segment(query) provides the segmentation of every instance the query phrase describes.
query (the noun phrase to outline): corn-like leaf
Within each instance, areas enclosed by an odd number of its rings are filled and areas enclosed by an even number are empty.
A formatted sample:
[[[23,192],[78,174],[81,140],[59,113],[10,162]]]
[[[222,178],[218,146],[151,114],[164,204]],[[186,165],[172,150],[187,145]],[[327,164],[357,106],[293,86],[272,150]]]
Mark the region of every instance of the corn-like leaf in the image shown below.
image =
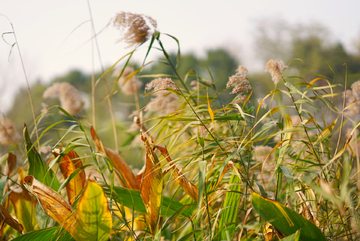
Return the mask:
[[[113,186],[113,190],[116,195],[114,195],[115,200],[126,207],[130,208],[136,211],[141,212],[145,214],[147,213],[144,203],[140,195],[140,190],[127,189],[122,187]],[[170,216],[172,215],[185,206],[177,201],[170,198],[166,196],[162,196],[161,207],[161,216]],[[192,216],[192,209],[188,207],[188,208],[184,209],[180,214],[181,217],[188,217],[188,218]],[[104,186],[104,190],[107,195],[110,195],[110,190]]]
[[[287,241],[299,241],[300,239],[300,235],[301,233],[299,229],[298,231],[297,231],[293,234],[286,237],[280,240]]]
[[[121,156],[111,149],[104,146],[103,145],[101,141],[98,137],[93,127],[91,127],[91,135],[94,142],[98,151],[99,151],[107,155],[107,157],[112,161],[113,167],[118,171],[114,171],[125,188],[126,187],[130,187],[128,188],[139,190],[139,186],[137,182],[136,178],[129,166],[126,162]]]
[[[108,202],[104,192],[101,186],[95,182],[88,180],[84,191],[81,197],[77,208],[76,215],[76,224],[71,228],[70,233],[77,241],[83,240],[92,241],[103,241],[109,238],[112,226],[112,217],[110,211],[108,207]]]
[[[32,176],[27,176],[24,180],[24,185],[38,200],[45,213],[57,222],[68,231],[75,240],[79,241],[83,240],[98,241],[107,240],[110,235],[112,224],[112,217],[107,203],[107,199],[103,190],[100,185],[92,181],[87,181],[84,192],[81,197],[75,214],[69,204],[55,191],[37,180]]]
[[[75,170],[82,167],[82,163],[79,157],[76,152],[72,150],[67,154],[62,156],[61,160],[59,162],[60,169],[65,179],[69,177]],[[79,174],[75,177],[66,185],[66,189],[68,198],[70,204],[73,204],[75,202],[76,198],[80,193],[84,187],[86,182],[85,172],[82,169]],[[54,155],[57,156],[60,154],[56,151],[53,151]]]
[[[163,176],[159,160],[146,140],[145,141],[146,155],[145,172],[142,179],[140,189],[140,194],[144,202],[147,213],[147,221],[151,232],[153,237],[156,235],[158,221],[160,214],[161,199],[163,188]]]
[[[269,222],[279,231],[283,234],[287,236],[294,234],[297,231],[301,229],[300,240],[313,241],[325,241],[327,240],[321,231],[314,224],[292,210],[277,202],[269,199],[264,198],[260,195],[252,191],[252,204],[255,209],[260,215],[262,217]]]
[[[233,174],[230,179],[229,185],[230,184],[235,184],[237,185],[233,185],[229,188],[231,191],[226,193],[225,200],[222,207],[221,217],[219,226],[219,230],[221,233],[221,238],[222,240],[226,240],[228,235],[232,241],[235,230],[237,216],[239,208],[239,206],[241,198],[240,191],[240,179],[237,175]],[[230,192],[232,191],[236,191],[237,192]]]
[[[159,146],[155,146],[162,154],[170,164],[170,169],[172,170],[172,174],[174,179],[183,189],[195,202],[198,202],[198,188],[185,177],[175,165],[170,156],[166,148],[164,148]]]
[[[46,241],[59,241],[57,240],[66,241],[75,241],[75,239],[71,237],[71,236],[68,231],[61,229],[63,228],[56,226],[58,227],[53,227],[39,230],[31,232],[28,233],[20,236],[12,240],[13,241]]]
[[[62,226],[68,230],[75,222],[75,216],[71,214],[73,211],[70,205],[64,200],[62,196],[49,187],[45,185],[39,181],[33,176],[27,176],[24,180],[24,186],[36,197],[45,213]]]
[[[35,148],[31,142],[26,125],[25,125],[23,131],[27,153],[28,160],[29,164],[28,175],[33,177],[41,182],[55,190],[59,190],[59,183],[54,173],[43,161],[40,155]]]

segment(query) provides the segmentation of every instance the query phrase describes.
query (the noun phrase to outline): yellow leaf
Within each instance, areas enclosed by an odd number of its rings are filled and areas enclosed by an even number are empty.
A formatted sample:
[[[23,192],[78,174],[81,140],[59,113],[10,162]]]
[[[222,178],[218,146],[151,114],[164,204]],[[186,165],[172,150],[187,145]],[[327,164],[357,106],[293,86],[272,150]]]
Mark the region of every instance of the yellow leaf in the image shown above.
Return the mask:
[[[44,212],[68,231],[75,240],[80,241],[84,240],[91,241],[104,241],[108,239],[110,235],[112,226],[112,218],[104,191],[100,185],[92,181],[87,181],[84,192],[81,197],[75,213],[67,202],[55,191],[37,180],[32,176],[28,176],[23,180],[25,181],[24,185],[38,200]]]
[[[82,167],[82,163],[79,157],[75,151],[70,151],[70,152],[62,157],[62,158],[59,162],[60,169],[65,179],[69,177],[75,170]],[[81,170],[78,175],[71,180],[70,181],[66,186],[66,188],[68,199],[70,204],[73,204],[85,185],[86,179],[84,170]],[[60,154],[56,151],[54,151],[54,155],[57,156]]]
[[[158,159],[156,155],[153,151],[148,142],[149,141],[145,141],[146,152],[146,156],[145,171],[141,183],[140,190],[140,194],[143,200],[147,213],[146,219],[148,223],[153,237],[155,236],[157,229],[158,220],[160,215],[160,211],[161,199],[163,188],[163,176],[160,164]]]
[[[33,231],[39,227],[37,221],[35,214],[36,210],[36,199],[24,189],[19,187],[12,190],[10,194],[9,193],[9,198],[13,206],[16,216],[19,221],[24,227],[25,232]],[[18,170],[19,176],[18,183],[23,184],[25,176],[24,172],[20,167]]]
[[[208,111],[212,122],[214,125],[214,114],[211,108],[208,94],[207,92],[207,97],[208,107]]]
[[[75,218],[72,214],[73,211],[69,203],[64,200],[62,196],[49,187],[45,185],[37,180],[32,176],[26,176],[24,180],[24,186],[36,197],[38,201],[45,213],[57,222],[62,226],[69,231],[69,227],[75,223]]]
[[[72,226],[69,232],[73,238],[79,241],[81,240],[92,241],[103,241],[108,240],[111,232],[112,224],[112,218],[111,213],[108,207],[108,202],[104,192],[101,186],[95,182],[88,180],[84,191],[81,197],[77,208],[76,215],[76,224]]]

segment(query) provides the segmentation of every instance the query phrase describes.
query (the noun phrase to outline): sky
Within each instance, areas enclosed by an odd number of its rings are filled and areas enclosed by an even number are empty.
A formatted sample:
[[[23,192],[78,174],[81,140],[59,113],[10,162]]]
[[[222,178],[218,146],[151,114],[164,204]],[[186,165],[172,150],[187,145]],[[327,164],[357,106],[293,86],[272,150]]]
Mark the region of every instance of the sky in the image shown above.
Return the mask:
[[[97,36],[101,57],[102,66],[110,66],[123,56],[132,50],[122,43],[116,41],[122,36],[112,25],[108,25],[112,18],[119,12],[124,11],[148,15],[157,20],[159,32],[173,35],[179,40],[182,53],[192,52],[201,56],[208,49],[219,47],[227,47],[250,71],[259,67],[254,48],[254,31],[257,21],[265,19],[282,19],[291,24],[315,22],[322,24],[330,30],[332,38],[343,43],[346,48],[351,50],[352,42],[360,36],[360,16],[357,12],[360,8],[360,0],[337,1],[333,0],[304,0],[300,1],[278,0],[255,0],[251,1],[233,0],[216,1],[212,0],[181,1],[165,0],[146,1],[142,0],[65,0],[59,1],[37,0],[0,0],[0,29],[3,39],[0,39],[0,114],[4,114],[11,105],[14,96],[20,87],[26,87],[26,78],[30,84],[40,80],[46,83],[56,76],[61,75],[72,69],[78,69],[90,73],[93,68],[97,71],[102,68],[97,53],[93,54],[92,33],[90,11],[92,16],[96,32],[100,32]],[[174,40],[163,38],[165,49],[170,51],[178,49]],[[145,46],[133,57],[139,61],[143,59]],[[11,49],[11,45],[15,42],[14,34],[6,34],[12,32],[11,23],[14,28],[18,44]],[[22,56],[26,77],[20,60],[19,52]]]

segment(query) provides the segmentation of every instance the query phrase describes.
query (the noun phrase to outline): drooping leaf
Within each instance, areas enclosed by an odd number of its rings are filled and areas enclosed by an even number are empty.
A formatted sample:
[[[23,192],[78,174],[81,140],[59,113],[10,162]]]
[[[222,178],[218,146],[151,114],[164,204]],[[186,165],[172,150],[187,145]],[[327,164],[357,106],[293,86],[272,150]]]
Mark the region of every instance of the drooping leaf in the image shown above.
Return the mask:
[[[62,196],[49,187],[45,185],[32,176],[27,176],[24,180],[24,185],[37,199],[42,208],[47,215],[57,222],[62,226],[69,231],[70,227],[75,223],[75,215],[72,215],[73,211],[70,205],[64,200]]]
[[[269,222],[278,230],[283,234],[287,236],[294,234],[297,231],[301,229],[300,240],[313,241],[325,241],[327,240],[324,235],[314,224],[292,210],[277,202],[269,199],[267,199],[256,193],[252,191],[252,204],[255,209],[260,215],[262,217]]]
[[[113,190],[116,195],[114,195],[115,200],[126,207],[130,208],[134,210],[146,214],[146,209],[144,203],[140,195],[140,190],[127,189],[122,187],[113,186]],[[184,205],[177,201],[170,198],[166,196],[162,196],[161,207],[161,216],[171,216],[176,212],[184,207]],[[188,207],[188,208],[184,209],[180,214],[181,217],[192,217],[192,209]],[[110,193],[109,189],[104,187],[105,193],[109,195]]]
[[[23,229],[24,229],[22,225],[16,220],[14,219],[8,211],[9,210],[5,209],[1,204],[0,206],[0,221],[3,222],[4,222],[17,231],[21,233],[22,233]]]
[[[185,177],[175,165],[175,164],[170,157],[170,156],[166,148],[161,147],[156,145],[155,147],[159,150],[166,159],[170,165],[170,169],[172,170],[172,174],[174,179],[183,189],[195,202],[198,202],[198,188]]]
[[[84,191],[81,197],[77,208],[76,215],[76,223],[71,229],[70,233],[76,240],[101,241],[107,240],[109,238],[112,227],[112,217],[108,206],[108,202],[104,192],[101,186],[95,182],[88,180]]]
[[[63,228],[56,226],[58,227],[53,227],[39,230],[30,232],[13,239],[13,241],[45,241],[43,240],[50,241],[55,241],[59,240],[64,241],[75,241],[75,239],[71,237],[71,236],[68,231],[61,229]]]
[[[31,141],[28,132],[26,124],[23,131],[28,160],[29,164],[28,175],[33,177],[41,182],[55,190],[59,190],[59,183],[54,173],[43,161],[40,155],[37,151],[33,145]]]
[[[140,194],[144,203],[147,213],[146,218],[151,231],[153,238],[155,235],[157,230],[158,220],[160,216],[161,199],[163,188],[163,176],[161,168],[160,163],[155,153],[154,153],[147,140],[145,140],[146,155],[145,172],[142,179],[140,189]]]
[[[68,154],[62,156],[61,160],[59,162],[60,169],[65,179],[69,177],[77,169],[82,167],[82,162],[79,157],[75,151],[71,150]],[[66,189],[68,198],[70,204],[73,204],[75,202],[76,198],[80,193],[84,187],[86,182],[86,179],[84,170],[80,170],[79,174],[75,177],[66,185]],[[53,151],[54,154],[56,157],[60,154],[56,151]]]
[[[101,141],[98,137],[93,127],[91,127],[91,135],[94,142],[98,151],[99,151],[107,155],[107,157],[112,161],[113,167],[118,171],[114,171],[125,188],[126,187],[130,187],[128,188],[139,190],[139,186],[137,182],[136,178],[129,166],[126,162],[121,156],[111,149],[103,145]]]

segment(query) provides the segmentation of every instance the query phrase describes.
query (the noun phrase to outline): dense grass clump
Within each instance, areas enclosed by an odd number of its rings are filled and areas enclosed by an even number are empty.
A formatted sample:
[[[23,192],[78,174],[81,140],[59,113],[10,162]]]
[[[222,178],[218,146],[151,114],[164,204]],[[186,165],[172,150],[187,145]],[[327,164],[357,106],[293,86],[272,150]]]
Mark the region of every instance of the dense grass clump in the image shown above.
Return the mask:
[[[82,94],[70,83],[56,83],[43,92],[43,98],[58,98],[60,105],[46,106],[40,115],[23,129],[23,141],[11,119],[0,119],[0,142],[6,153],[2,153],[2,176],[0,180],[2,223],[1,230],[4,240],[223,240],[359,240],[359,208],[360,169],[358,137],[360,82],[353,83],[350,89],[346,90],[347,76],[342,85],[336,84],[329,78],[322,76],[306,81],[300,76],[288,76],[292,62],[286,65],[280,60],[269,60],[264,68],[274,89],[264,96],[255,97],[258,83],[256,78],[249,77],[247,67],[240,65],[229,78],[225,89],[218,89],[217,82],[211,72],[199,73],[190,68],[184,76],[178,73],[178,64],[181,60],[179,41],[174,36],[157,32],[155,19],[138,14],[120,13],[112,20],[114,25],[125,33],[121,39],[135,48],[89,83],[91,103],[87,110]],[[165,57],[163,63],[172,68],[173,75],[162,73],[142,74],[151,63],[146,60],[153,51],[161,51]],[[123,113],[114,102],[115,95],[129,94],[133,101],[128,122],[120,123],[115,115]],[[172,38],[179,48],[174,62],[162,44],[163,38]],[[131,59],[141,47],[148,49],[142,64],[132,65]],[[110,120],[99,118],[98,113],[104,109],[109,112]],[[95,98],[102,81],[103,85],[102,100]],[[107,103],[97,110],[97,101]],[[152,79],[146,83],[141,82],[141,78]],[[125,158],[132,151],[131,159]],[[144,83],[145,93],[141,89]]]

